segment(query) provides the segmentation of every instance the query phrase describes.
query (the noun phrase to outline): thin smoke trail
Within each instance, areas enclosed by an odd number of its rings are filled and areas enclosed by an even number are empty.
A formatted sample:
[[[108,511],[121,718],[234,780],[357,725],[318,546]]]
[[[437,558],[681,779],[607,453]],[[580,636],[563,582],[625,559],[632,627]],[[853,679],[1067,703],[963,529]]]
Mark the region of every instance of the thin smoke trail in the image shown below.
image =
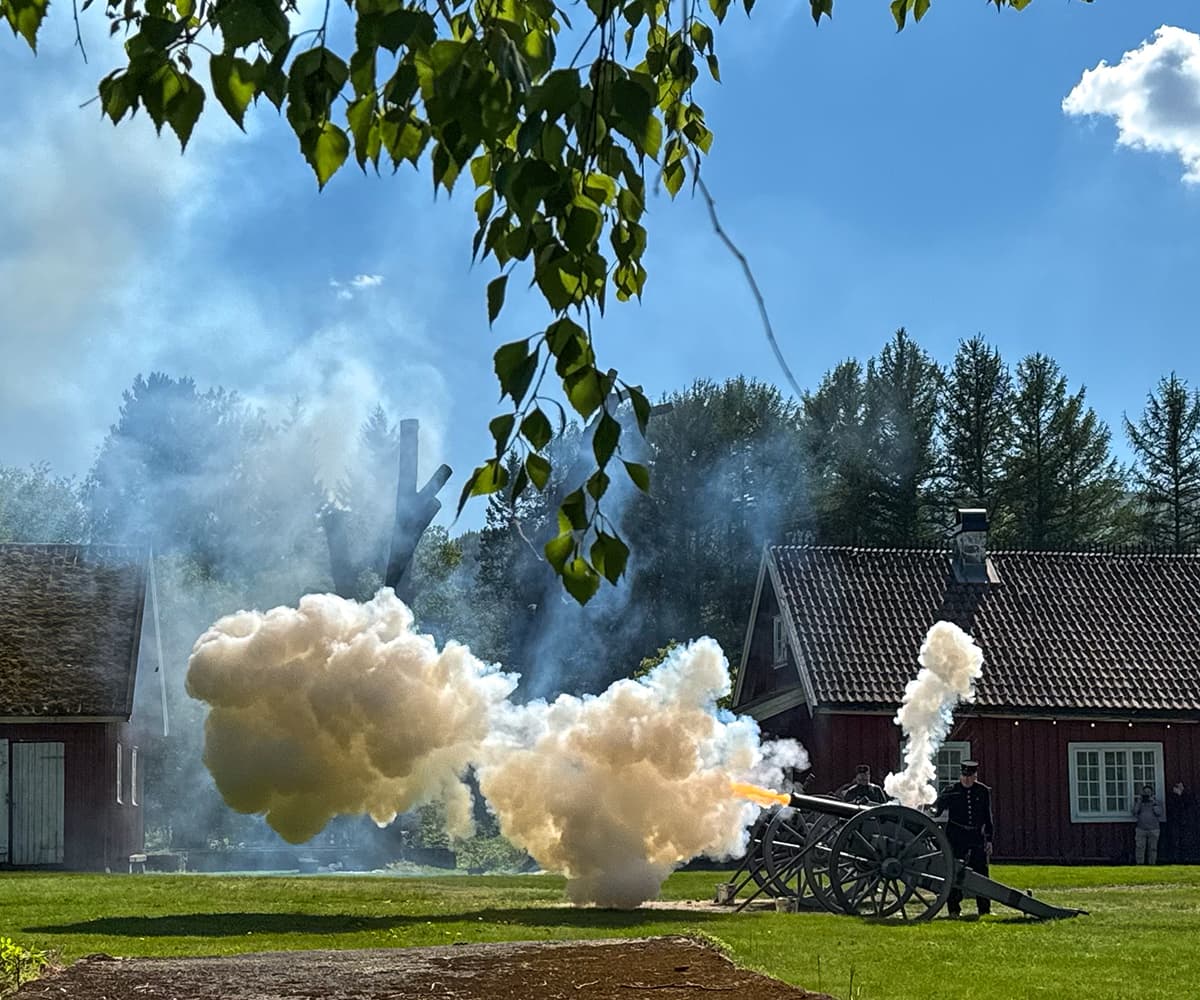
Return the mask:
[[[962,629],[950,622],[939,621],[931,627],[924,640],[918,658],[921,668],[916,678],[909,682],[895,720],[905,734],[904,771],[886,775],[884,786],[887,793],[905,805],[916,807],[932,803],[936,797],[936,756],[952,725],[954,708],[962,701],[974,701],[975,685],[982,672],[983,652]]]

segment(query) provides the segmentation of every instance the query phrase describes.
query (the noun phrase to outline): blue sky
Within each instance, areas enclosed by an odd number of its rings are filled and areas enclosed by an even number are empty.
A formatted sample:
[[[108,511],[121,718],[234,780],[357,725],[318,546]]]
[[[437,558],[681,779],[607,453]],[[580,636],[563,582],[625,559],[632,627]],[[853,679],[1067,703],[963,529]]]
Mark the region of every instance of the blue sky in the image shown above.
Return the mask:
[[[1038,1],[1021,13],[997,13],[981,0],[936,3],[923,23],[896,34],[885,2],[839,2],[836,17],[816,28],[799,0],[761,6],[750,22],[733,12],[717,38],[724,82],[699,92],[717,139],[704,169],[725,226],[752,262],[790,365],[805,387],[845,356],[869,357],[900,324],[943,363],[960,339],[982,331],[1012,363],[1035,349],[1053,354],[1120,439],[1120,414],[1139,410],[1146,391],[1171,368],[1199,384],[1200,235],[1200,10],[1193,0]],[[212,103],[184,156],[169,133],[159,140],[144,115],[115,129],[82,103],[117,59],[95,9],[82,20],[91,64],[73,50],[70,17],[57,7],[36,60],[16,39],[0,39],[0,386],[0,465],[47,461],[62,473],[84,472],[134,375],[157,369],[232,388],[271,410],[305,397],[331,469],[371,404],[424,421],[424,466],[447,460],[456,471],[449,498],[490,445],[485,422],[499,410],[490,365],[494,347],[545,325],[544,306],[515,279],[496,331],[487,328],[483,291],[495,265],[469,266],[473,217],[468,190],[433,200],[428,173],[367,176],[348,166],[320,194],[290,132],[267,103],[249,114],[244,137]],[[600,358],[657,395],[702,377],[720,380],[739,373],[783,383],[739,271],[686,188],[675,203],[662,194],[650,206],[649,280],[643,305],[613,305],[600,329]],[[483,517],[480,501],[459,522],[472,527]]]

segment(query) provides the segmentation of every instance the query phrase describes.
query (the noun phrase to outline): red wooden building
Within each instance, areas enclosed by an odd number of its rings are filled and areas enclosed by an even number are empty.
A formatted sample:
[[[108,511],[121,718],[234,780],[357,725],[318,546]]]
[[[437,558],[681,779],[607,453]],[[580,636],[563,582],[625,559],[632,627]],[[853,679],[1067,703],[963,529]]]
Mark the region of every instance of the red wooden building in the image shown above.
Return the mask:
[[[0,544],[0,804],[0,867],[45,867],[78,870],[127,870],[130,855],[142,851],[144,840],[141,791],[145,759],[139,756],[139,742],[150,726],[162,726],[164,716],[133,717],[149,566],[145,551],[107,546]]]
[[[1200,556],[1117,552],[987,551],[984,512],[963,511],[952,548],[936,550],[772,545],[764,553],[734,697],[734,710],[757,718],[766,734],[799,738],[812,757],[813,791],[830,790],[851,780],[856,763],[870,763],[877,779],[900,768],[901,734],[893,720],[927,629],[937,620],[950,620],[971,633],[986,659],[974,703],[961,705],[937,763],[940,782],[956,780],[959,760],[976,758],[994,796],[996,858],[1062,862],[1115,862],[1132,857],[1131,797],[1135,787],[1149,782],[1160,796],[1179,779],[1195,791],[1200,777]]]

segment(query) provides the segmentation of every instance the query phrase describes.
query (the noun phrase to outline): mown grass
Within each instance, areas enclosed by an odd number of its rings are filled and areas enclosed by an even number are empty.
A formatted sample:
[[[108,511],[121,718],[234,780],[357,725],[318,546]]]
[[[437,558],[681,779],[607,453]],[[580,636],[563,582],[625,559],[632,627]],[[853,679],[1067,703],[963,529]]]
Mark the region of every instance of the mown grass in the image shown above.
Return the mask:
[[[66,961],[95,951],[127,956],[206,955],[265,950],[420,946],[467,941],[548,940],[683,933],[704,935],[720,943],[736,961],[799,985],[851,1000],[870,1000],[1014,1000],[1020,998],[1179,1000],[1200,994],[1200,868],[1078,868],[1009,866],[995,869],[995,877],[1055,903],[1089,909],[1090,916],[1048,923],[1031,922],[1004,908],[982,922],[938,920],[920,925],[877,924],[824,914],[713,914],[654,908],[628,912],[563,907],[563,880],[551,876],[422,878],[352,877],[278,877],[174,875],[115,876],[14,874],[0,876],[0,933],[31,947],[56,950]],[[709,899],[719,873],[693,872],[674,875],[663,889],[664,900]]]

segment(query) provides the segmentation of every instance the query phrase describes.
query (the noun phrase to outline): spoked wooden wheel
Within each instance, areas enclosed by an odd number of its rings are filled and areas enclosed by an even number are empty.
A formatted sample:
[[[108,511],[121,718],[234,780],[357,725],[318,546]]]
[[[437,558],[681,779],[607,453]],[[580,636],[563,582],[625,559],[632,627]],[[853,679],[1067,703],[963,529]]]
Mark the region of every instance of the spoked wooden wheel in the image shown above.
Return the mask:
[[[945,903],[951,890],[955,864],[949,841],[938,825],[924,813],[903,806],[889,804],[872,808],[848,820],[833,844],[829,866],[833,894],[844,911],[851,914],[880,918],[898,914],[906,921],[931,919]]]
[[[771,821],[780,810],[781,806],[772,806],[761,814],[751,829],[744,865],[757,886],[773,896],[774,894],[766,868],[764,849],[765,835]]]
[[[766,891],[775,897],[795,897],[801,907],[818,908],[822,905],[813,895],[808,883],[805,866],[811,826],[803,813],[793,808],[782,808],[772,819],[763,838],[763,851],[765,868],[768,879]]]
[[[833,879],[831,872],[832,847],[840,831],[844,820],[824,814],[815,816],[809,832],[809,848],[804,857],[806,884],[814,899],[821,908],[833,913],[844,913],[843,909],[833,891]]]

